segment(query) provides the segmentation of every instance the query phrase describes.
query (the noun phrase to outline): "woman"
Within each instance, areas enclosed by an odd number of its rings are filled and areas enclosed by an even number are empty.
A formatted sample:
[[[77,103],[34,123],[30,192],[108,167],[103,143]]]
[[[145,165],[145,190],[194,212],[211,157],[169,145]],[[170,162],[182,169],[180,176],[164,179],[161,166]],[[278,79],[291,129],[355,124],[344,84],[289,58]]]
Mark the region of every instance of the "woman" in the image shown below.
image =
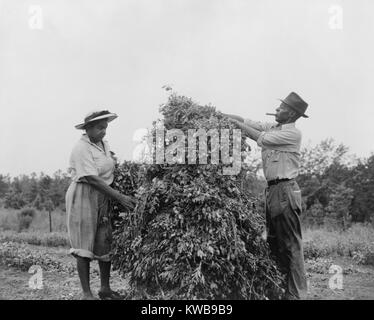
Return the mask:
[[[70,252],[77,260],[77,267],[83,293],[82,299],[95,299],[90,289],[89,276],[90,260],[99,260],[101,287],[99,294],[100,299],[121,299],[120,295],[111,289],[109,283],[111,265],[109,256],[112,237],[111,232],[111,224],[109,212],[109,198],[114,199],[126,208],[133,208],[134,204],[133,198],[121,194],[109,186],[113,181],[113,175],[115,162],[106,140],[103,140],[109,122],[115,119],[118,115],[105,111],[91,112],[83,121],[85,122],[74,127],[86,131],[74,147],[70,159],[70,171],[72,175],[72,181],[66,193],[66,205],[68,233],[71,247]]]

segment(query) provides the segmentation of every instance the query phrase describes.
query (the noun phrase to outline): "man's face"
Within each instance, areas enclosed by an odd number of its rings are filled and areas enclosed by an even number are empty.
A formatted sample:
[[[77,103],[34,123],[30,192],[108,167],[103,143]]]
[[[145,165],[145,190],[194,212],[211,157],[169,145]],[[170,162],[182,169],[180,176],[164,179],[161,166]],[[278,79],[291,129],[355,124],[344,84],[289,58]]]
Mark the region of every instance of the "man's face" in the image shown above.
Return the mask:
[[[288,106],[286,104],[282,103],[281,104],[276,110],[275,121],[279,123],[283,123],[287,122],[292,114],[292,112]]]
[[[102,140],[106,134],[106,130],[108,126],[108,123],[106,119],[104,119],[96,123],[92,126],[87,128],[86,131],[91,140],[95,142],[98,142]]]

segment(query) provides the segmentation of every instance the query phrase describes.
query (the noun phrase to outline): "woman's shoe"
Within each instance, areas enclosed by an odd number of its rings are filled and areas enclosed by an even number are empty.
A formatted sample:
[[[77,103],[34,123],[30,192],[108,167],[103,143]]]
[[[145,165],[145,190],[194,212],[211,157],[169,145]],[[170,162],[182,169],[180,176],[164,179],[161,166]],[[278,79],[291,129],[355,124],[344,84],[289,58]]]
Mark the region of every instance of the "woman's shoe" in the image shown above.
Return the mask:
[[[122,300],[125,298],[117,292],[111,290],[109,291],[100,291],[99,290],[98,295],[101,300]]]

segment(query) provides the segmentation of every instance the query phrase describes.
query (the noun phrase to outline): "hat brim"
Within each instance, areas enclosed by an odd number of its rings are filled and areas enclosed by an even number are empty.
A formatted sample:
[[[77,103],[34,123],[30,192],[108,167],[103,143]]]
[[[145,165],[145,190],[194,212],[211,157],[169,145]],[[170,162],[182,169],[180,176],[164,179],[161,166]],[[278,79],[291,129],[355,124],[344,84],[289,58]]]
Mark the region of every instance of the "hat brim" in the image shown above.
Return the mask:
[[[279,100],[291,108],[295,111],[300,115],[305,118],[309,118],[310,117],[305,114],[300,113],[296,108],[291,105],[287,103],[283,100],[281,99],[277,99]]]
[[[96,117],[96,118],[91,119],[88,121],[84,123],[79,124],[74,127],[77,129],[85,129],[85,127],[88,123],[99,120],[106,119],[107,119],[108,122],[110,122],[117,118],[118,116],[116,114],[112,113],[110,114],[108,114]]]

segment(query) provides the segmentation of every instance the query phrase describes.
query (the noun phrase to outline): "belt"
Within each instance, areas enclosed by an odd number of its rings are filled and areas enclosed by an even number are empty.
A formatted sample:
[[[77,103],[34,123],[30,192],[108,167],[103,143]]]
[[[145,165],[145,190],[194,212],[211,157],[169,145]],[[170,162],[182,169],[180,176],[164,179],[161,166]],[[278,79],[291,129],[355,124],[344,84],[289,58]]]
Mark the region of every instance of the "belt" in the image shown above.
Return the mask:
[[[283,179],[279,179],[271,180],[267,182],[268,187],[273,186],[271,185],[276,185],[281,182],[290,181],[295,179],[291,179],[285,178]]]

